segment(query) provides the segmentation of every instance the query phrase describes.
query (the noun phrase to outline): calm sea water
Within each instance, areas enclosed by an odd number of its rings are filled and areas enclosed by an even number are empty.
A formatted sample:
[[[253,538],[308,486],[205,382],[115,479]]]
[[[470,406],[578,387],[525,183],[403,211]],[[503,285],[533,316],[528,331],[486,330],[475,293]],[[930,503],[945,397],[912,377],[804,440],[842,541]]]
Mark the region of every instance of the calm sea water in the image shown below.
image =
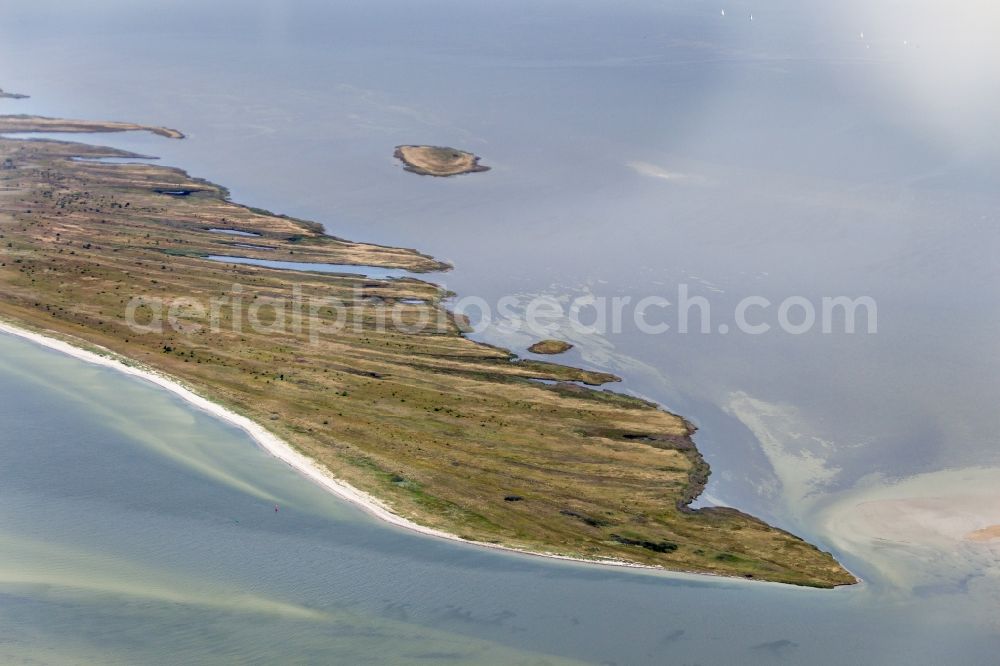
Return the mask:
[[[891,663],[937,663],[958,651],[984,663],[998,643],[981,625],[944,614],[933,599],[920,606],[870,586],[829,592],[699,577],[626,572],[496,553],[414,535],[378,523],[316,487],[255,446],[246,434],[193,409],[156,387],[7,336],[0,336],[0,621],[0,660],[33,663],[234,663],[620,663],[770,663],[779,658],[817,663],[864,663],[874,654]]]
[[[237,3],[157,5],[107,0],[85,6],[45,1],[0,8],[1,87],[34,97],[0,101],[0,112],[127,120],[182,128],[188,140],[111,134],[100,142],[148,154],[230,187],[236,200],[323,222],[337,236],[419,248],[456,265],[442,281],[460,294],[485,297],[662,296],[676,303],[680,284],[712,304],[712,333],[644,335],[627,321],[621,332],[584,336],[562,329],[577,345],[566,360],[622,374],[626,387],[693,419],[714,474],[704,501],[737,505],[828,547],[869,582],[863,588],[828,593],[597,570],[498,555],[400,534],[339,505],[256,451],[246,438],[139,385],[6,339],[3,343],[3,573],[3,650],[45,661],[218,659],[387,660],[536,660],[559,657],[623,663],[842,662],[933,663],[946,655],[981,664],[1000,634],[992,619],[1000,594],[997,547],[963,540],[963,534],[1000,521],[1000,397],[998,225],[1000,136],[991,128],[1000,95],[995,10],[971,0],[939,12],[929,3],[788,3],[707,5],[693,2],[567,3]],[[877,335],[720,334],[740,299],[871,295],[880,307]],[[457,179],[422,179],[402,171],[390,155],[399,143],[451,144],[477,152],[494,170]],[[479,337],[521,350],[532,340],[495,324]]]

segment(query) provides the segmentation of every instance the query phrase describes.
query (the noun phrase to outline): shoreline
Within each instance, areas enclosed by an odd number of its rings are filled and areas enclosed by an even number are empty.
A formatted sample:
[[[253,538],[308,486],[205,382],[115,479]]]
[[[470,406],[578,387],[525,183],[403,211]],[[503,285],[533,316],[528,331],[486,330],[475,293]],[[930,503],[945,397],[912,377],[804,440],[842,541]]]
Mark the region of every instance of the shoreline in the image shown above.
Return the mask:
[[[593,559],[522,549],[491,543],[466,539],[454,534],[418,524],[394,512],[381,500],[339,479],[329,470],[311,458],[300,452],[253,420],[199,394],[179,381],[133,360],[108,350],[103,354],[74,345],[64,339],[49,336],[0,318],[0,334],[6,333],[82,361],[108,368],[129,376],[144,380],[175,395],[190,405],[246,432],[257,446],[328,492],[360,509],[365,513],[387,524],[429,537],[518,555],[543,558],[593,566],[607,566],[648,572],[673,577],[704,577],[732,582],[778,585],[785,588],[818,589],[808,586],[705,572],[681,570],[611,559]],[[830,589],[853,588],[864,581],[851,571],[857,580],[855,584],[837,586]]]

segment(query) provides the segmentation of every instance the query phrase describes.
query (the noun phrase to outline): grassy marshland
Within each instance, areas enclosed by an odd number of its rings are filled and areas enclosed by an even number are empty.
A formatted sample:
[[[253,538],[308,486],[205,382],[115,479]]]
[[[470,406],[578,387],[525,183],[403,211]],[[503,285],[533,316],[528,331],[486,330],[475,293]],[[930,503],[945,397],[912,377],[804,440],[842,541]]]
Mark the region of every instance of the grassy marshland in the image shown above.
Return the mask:
[[[85,344],[102,346],[165,373],[262,424],[329,467],[340,478],[379,497],[414,521],[472,539],[529,550],[824,587],[855,582],[830,556],[794,536],[735,510],[688,510],[685,505],[700,492],[709,470],[690,440],[692,429],[683,419],[641,400],[572,383],[602,384],[615,379],[609,375],[535,361],[516,361],[508,351],[468,341],[440,302],[444,295],[437,286],[411,279],[393,281],[222,264],[201,258],[209,254],[237,254],[265,259],[392,266],[427,272],[443,266],[417,251],[354,243],[324,235],[320,226],[229,202],[225,189],[166,167],[70,160],[71,156],[125,156],[121,151],[60,142],[0,139],[0,238],[0,317]],[[183,297],[202,302],[231,296],[238,283],[243,303],[314,297],[339,297],[352,325],[314,340],[291,325],[257,333],[244,324],[249,307],[198,313],[194,307],[181,311],[182,332],[138,333],[126,326],[125,312],[133,297],[170,300]],[[379,307],[395,306],[404,325],[426,319],[433,323],[412,333],[378,325]],[[0,128],[51,130],[53,121],[20,117],[0,122]],[[268,248],[230,247],[246,240],[209,231],[213,227],[257,233],[251,244]],[[120,124],[74,123],[73,128],[123,129]],[[563,382],[547,386],[534,378]],[[319,310],[321,320],[334,312]]]

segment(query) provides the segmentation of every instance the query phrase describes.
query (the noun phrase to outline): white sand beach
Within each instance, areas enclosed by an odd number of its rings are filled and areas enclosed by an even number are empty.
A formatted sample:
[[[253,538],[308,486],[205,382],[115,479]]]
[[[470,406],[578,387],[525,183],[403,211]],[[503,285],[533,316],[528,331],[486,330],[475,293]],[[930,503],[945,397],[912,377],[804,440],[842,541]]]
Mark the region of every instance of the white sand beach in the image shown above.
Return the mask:
[[[193,406],[242,429],[262,448],[332,494],[359,507],[371,515],[389,524],[428,536],[496,550],[592,565],[613,566],[648,570],[676,577],[723,577],[711,574],[670,571],[657,567],[610,559],[595,560],[557,554],[524,550],[500,545],[464,539],[459,536],[421,525],[395,513],[377,498],[337,478],[326,468],[294,448],[254,421],[204,397],[170,377],[102,348],[87,344],[98,351],[92,351],[76,346],[65,340],[22,328],[9,322],[0,321],[0,332],[17,336],[83,361],[103,366],[152,383],[174,394]],[[783,585],[779,583],[724,577],[735,583]]]

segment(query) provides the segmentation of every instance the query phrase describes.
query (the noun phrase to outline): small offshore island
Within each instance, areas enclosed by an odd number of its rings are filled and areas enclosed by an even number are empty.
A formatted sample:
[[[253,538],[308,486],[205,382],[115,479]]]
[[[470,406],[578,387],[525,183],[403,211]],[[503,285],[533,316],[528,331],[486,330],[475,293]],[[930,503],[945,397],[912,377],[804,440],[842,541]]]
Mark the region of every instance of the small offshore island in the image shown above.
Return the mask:
[[[445,177],[469,173],[489,171],[490,167],[484,166],[479,164],[480,157],[468,152],[448,147],[408,145],[396,146],[394,156],[403,162],[405,170],[422,175]]]
[[[22,94],[8,92],[0,88],[0,99],[4,98],[9,99],[25,99],[30,96]]]
[[[410,278],[392,280],[221,263],[207,258],[214,255],[404,268],[414,271],[440,270],[447,266],[414,250],[350,242],[327,235],[319,225],[230,202],[227,190],[177,169],[138,163],[107,164],[92,158],[131,157],[126,151],[77,143],[0,139],[0,318],[10,324],[108,356],[174,381],[257,425],[330,471],[358,503],[403,517],[424,530],[499,548],[613,564],[631,564],[828,588],[857,582],[832,556],[794,536],[732,508],[689,508],[703,490],[710,469],[692,442],[693,425],[651,403],[611,391],[584,388],[618,380],[613,375],[533,360],[518,360],[509,351],[471,341],[442,303],[448,293],[436,285]],[[232,307],[213,314],[184,311],[184,330],[137,332],[127,324],[127,302],[136,297],[172,301],[230,294],[236,284],[247,302],[260,298],[336,297],[359,325],[313,339],[303,330],[262,331],[232,325],[248,314]],[[0,119],[5,131],[149,131],[179,139],[181,132],[146,126],[14,116]],[[376,303],[400,305],[405,323],[438,322],[416,332],[377,325]],[[219,233],[220,229],[255,236],[253,245]],[[209,335],[209,316],[221,317],[221,327]]]
[[[573,345],[564,341],[552,339],[546,339],[535,343],[528,347],[528,351],[536,354],[555,355],[563,353],[573,348]]]

